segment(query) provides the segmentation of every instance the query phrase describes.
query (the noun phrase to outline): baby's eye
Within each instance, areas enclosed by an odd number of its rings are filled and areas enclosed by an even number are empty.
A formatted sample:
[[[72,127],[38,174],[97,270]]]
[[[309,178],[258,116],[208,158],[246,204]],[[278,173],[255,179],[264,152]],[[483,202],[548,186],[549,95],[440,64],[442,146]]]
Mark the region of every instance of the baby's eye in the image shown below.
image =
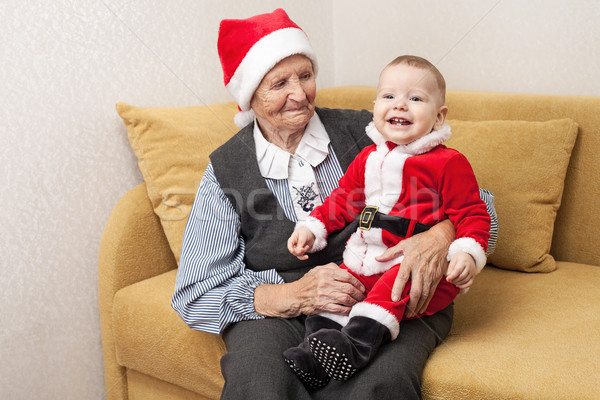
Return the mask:
[[[412,98],[411,96],[409,100],[412,101],[417,102],[422,101],[422,99],[418,97],[414,96]]]
[[[387,99],[390,100],[394,98],[394,96],[390,94],[387,94],[382,96],[383,99]]]

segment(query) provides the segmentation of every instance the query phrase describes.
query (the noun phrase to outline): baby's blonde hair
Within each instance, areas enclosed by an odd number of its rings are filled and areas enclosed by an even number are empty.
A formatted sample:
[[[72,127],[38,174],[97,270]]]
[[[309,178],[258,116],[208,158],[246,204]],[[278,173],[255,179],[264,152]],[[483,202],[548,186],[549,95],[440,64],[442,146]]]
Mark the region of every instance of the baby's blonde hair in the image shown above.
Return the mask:
[[[388,64],[383,70],[396,65],[403,64],[413,67],[429,71],[433,76],[437,84],[441,94],[442,98],[442,104],[445,104],[446,83],[444,78],[440,71],[430,62],[422,57],[411,55],[404,55],[397,57]]]

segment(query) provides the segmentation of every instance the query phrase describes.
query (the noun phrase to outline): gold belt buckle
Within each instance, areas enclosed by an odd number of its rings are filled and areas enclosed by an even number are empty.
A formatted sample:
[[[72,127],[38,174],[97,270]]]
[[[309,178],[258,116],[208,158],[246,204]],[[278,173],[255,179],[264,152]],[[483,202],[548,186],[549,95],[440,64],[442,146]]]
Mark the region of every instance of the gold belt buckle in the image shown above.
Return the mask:
[[[365,230],[370,230],[373,221],[377,211],[378,211],[378,207],[372,206],[365,206],[360,215],[359,222],[359,228]]]

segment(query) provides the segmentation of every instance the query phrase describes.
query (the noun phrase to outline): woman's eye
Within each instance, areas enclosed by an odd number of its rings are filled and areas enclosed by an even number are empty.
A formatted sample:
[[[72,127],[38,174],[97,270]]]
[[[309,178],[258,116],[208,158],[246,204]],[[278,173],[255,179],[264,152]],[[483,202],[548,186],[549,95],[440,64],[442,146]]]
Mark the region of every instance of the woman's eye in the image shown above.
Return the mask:
[[[284,80],[276,82],[273,86],[273,88],[280,88],[284,86],[286,82],[287,81]]]
[[[301,74],[301,79],[304,80],[308,80],[310,79],[312,75],[310,73],[306,73],[302,75]]]

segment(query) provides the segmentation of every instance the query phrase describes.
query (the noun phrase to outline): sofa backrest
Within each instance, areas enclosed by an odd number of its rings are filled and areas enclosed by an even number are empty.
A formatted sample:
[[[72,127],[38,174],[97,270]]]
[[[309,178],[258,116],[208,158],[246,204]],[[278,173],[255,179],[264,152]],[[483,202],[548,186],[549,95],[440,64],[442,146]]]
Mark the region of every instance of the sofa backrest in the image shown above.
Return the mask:
[[[551,251],[556,260],[596,265],[600,266],[600,176],[600,97],[537,95],[448,90],[446,100],[449,110],[448,119],[477,121],[500,120],[544,121],[567,118],[574,120],[579,125],[579,131],[568,166],[561,206],[556,219]],[[322,107],[364,109],[372,110],[376,87],[352,86],[320,89],[317,96],[317,105]]]

